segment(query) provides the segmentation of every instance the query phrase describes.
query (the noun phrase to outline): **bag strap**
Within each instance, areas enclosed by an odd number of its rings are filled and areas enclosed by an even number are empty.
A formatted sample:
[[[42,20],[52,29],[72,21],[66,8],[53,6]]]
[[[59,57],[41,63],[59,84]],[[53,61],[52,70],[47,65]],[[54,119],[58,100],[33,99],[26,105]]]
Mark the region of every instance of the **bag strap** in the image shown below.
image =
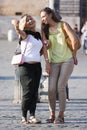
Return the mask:
[[[63,25],[64,24],[62,20],[61,25],[62,29],[65,36],[65,40],[66,39],[69,37],[66,32]]]
[[[28,40],[27,40],[23,53],[24,54],[26,50],[28,42]]]
[[[21,45],[19,44],[18,43],[15,51],[15,54],[21,54],[21,49],[19,49]],[[24,54],[26,50],[27,46],[27,43],[26,43],[23,53]]]

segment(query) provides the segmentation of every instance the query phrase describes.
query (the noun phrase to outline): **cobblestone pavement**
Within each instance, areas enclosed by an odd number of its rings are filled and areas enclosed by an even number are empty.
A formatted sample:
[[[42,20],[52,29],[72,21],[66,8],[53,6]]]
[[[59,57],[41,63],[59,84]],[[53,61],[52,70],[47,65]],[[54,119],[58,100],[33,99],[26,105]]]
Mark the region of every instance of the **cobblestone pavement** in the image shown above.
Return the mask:
[[[40,103],[37,104],[37,109],[36,114],[37,118],[41,119],[42,123],[40,124],[30,124],[25,126],[21,124],[21,108],[20,104],[12,104],[12,102],[7,100],[7,101],[2,100],[1,102],[0,100],[0,130],[26,130],[24,129],[29,130],[27,129],[32,130],[61,130],[59,129],[68,130],[72,130],[70,129],[77,130],[87,130],[87,100],[75,100],[67,101],[67,108],[65,114],[65,123],[63,124],[47,124],[45,120],[49,117],[49,115],[48,102],[44,102]],[[56,114],[58,110],[59,109],[56,109]]]
[[[67,100],[67,105],[65,113],[65,123],[63,124],[47,124],[45,120],[49,117],[49,110],[48,105],[47,94],[46,95],[42,95],[41,99],[41,103],[38,103],[37,106],[36,114],[37,118],[41,119],[42,123],[40,124],[36,124],[22,125],[21,122],[21,104],[15,104],[13,103],[14,97],[14,67],[10,64],[12,56],[16,46],[17,41],[13,42],[9,42],[5,40],[0,40],[0,60],[1,58],[0,67],[0,130],[87,130],[87,70],[85,66],[87,66],[87,56],[83,54],[82,50],[79,51],[78,54],[79,65],[75,67],[74,71],[69,81],[69,96],[70,100],[68,102]],[[47,82],[44,82],[45,89],[42,91],[46,91],[47,92]],[[56,116],[59,108],[58,105],[58,100],[57,102],[56,111]]]

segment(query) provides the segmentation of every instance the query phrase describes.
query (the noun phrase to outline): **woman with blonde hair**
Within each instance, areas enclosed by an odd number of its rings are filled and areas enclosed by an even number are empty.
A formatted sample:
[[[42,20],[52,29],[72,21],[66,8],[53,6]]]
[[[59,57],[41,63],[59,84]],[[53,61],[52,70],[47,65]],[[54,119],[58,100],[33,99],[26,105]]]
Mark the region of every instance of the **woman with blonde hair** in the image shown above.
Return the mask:
[[[38,91],[41,75],[42,71],[41,64],[41,60],[40,53],[43,46],[41,39],[40,33],[36,31],[36,24],[34,19],[30,15],[26,14],[22,16],[20,20],[12,20],[12,24],[13,24],[16,31],[19,36],[19,43],[21,47],[21,53],[23,53],[25,49],[24,58],[24,63],[19,65],[20,79],[20,80],[22,87],[23,92],[22,99],[22,122],[23,124],[36,123],[40,123],[42,122],[35,117],[36,106],[38,95]],[[30,115],[29,120],[27,116],[29,110]]]

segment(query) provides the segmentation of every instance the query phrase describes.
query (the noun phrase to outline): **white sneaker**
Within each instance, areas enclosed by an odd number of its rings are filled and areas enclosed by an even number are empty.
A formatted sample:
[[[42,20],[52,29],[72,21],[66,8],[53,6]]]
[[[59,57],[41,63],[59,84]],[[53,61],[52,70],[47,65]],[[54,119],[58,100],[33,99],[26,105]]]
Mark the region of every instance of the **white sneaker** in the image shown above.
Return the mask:
[[[34,116],[31,116],[29,120],[29,123],[34,124],[42,123],[41,122],[41,120],[36,119]]]
[[[22,117],[22,122],[21,120],[22,124],[29,124],[29,123],[25,117]]]

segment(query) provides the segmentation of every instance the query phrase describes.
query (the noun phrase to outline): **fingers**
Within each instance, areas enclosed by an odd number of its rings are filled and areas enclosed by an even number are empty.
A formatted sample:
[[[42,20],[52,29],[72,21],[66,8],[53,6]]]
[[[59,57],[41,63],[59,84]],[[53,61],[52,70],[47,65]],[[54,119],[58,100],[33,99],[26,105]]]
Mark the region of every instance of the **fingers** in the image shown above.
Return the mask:
[[[15,19],[14,19],[10,22],[14,25],[15,25],[19,24],[19,20]]]

